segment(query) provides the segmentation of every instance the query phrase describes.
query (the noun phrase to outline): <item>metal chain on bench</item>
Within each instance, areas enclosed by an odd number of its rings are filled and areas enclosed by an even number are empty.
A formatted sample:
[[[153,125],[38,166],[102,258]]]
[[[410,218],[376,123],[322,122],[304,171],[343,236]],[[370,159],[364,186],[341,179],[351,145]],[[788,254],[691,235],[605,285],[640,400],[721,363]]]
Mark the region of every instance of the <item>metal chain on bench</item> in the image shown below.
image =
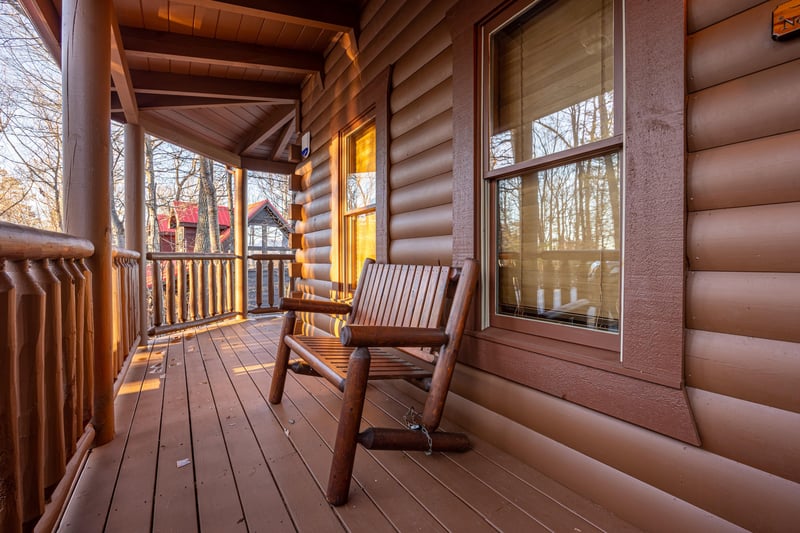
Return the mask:
[[[408,428],[415,431],[421,431],[425,436],[427,438],[428,448],[424,453],[428,456],[432,454],[432,438],[425,425],[421,423],[421,418],[420,413],[416,412],[414,407],[410,405],[408,412],[404,415],[403,420]]]

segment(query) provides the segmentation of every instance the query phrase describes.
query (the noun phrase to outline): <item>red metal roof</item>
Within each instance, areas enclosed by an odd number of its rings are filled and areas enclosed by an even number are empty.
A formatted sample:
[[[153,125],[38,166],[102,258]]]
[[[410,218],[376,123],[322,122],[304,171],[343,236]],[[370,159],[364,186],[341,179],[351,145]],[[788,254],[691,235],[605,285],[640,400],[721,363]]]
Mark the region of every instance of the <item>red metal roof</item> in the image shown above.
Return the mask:
[[[177,222],[182,225],[197,225],[198,221],[198,205],[195,203],[179,201],[172,201],[172,208],[177,218]],[[230,226],[230,212],[227,206],[218,206],[218,225],[222,231]]]

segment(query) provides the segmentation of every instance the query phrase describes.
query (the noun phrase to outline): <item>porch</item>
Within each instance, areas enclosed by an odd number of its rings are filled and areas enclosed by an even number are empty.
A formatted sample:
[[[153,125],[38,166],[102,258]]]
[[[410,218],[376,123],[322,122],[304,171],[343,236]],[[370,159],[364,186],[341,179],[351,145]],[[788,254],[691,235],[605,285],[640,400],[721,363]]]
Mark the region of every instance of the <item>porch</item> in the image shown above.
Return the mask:
[[[463,454],[436,454],[427,458],[423,452],[369,451],[359,447],[348,505],[337,508],[327,505],[324,495],[341,394],[324,380],[290,374],[283,403],[273,407],[266,399],[281,320],[272,314],[260,318],[207,325],[153,339],[132,356],[115,400],[116,437],[108,444],[92,449],[82,469],[60,522],[59,531],[308,531],[452,530],[457,531],[626,531],[634,529],[601,508],[471,434],[472,450]],[[367,424],[400,425],[409,406],[421,409],[413,387],[404,383],[385,382],[369,388],[364,417]]]

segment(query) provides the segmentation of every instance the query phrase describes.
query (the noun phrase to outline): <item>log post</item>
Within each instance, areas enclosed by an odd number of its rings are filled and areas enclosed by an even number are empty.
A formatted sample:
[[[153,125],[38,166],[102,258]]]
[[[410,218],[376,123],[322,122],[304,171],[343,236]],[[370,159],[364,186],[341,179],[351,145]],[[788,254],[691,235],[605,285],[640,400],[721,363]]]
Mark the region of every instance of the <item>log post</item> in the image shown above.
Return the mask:
[[[234,178],[236,192],[234,205],[235,227],[235,254],[237,255],[235,273],[235,292],[236,302],[235,311],[243,318],[247,316],[248,301],[247,256],[248,250],[247,233],[247,170],[242,168],[236,168]]]
[[[133,295],[139,310],[137,327],[140,337],[140,346],[148,343],[148,317],[147,308],[146,259],[145,210],[144,146],[144,130],[139,124],[125,124],[125,194],[126,204],[125,231],[126,249],[138,251],[141,255],[137,262],[139,280],[138,293]]]
[[[113,345],[112,265],[111,186],[109,158],[110,132],[110,86],[111,72],[110,37],[112,1],[108,0],[83,1],[65,0],[62,4],[62,61],[64,164],[64,228],[67,233],[90,240],[94,246],[94,254],[89,261],[92,283],[94,337],[91,341],[94,355],[93,422],[96,431],[96,444],[101,445],[114,438]]]

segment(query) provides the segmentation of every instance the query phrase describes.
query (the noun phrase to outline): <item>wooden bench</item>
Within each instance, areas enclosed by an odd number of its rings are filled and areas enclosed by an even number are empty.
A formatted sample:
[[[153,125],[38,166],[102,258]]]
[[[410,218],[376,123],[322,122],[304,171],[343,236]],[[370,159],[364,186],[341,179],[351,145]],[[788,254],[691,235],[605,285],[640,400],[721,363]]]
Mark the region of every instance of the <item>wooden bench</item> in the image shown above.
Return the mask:
[[[291,352],[295,352],[305,363],[291,366],[293,370],[324,376],[344,393],[327,491],[327,500],[334,505],[343,505],[347,500],[357,443],[371,449],[441,451],[465,451],[470,447],[466,435],[436,431],[440,422],[467,316],[478,278],[478,263],[468,258],[462,267],[379,264],[371,260],[366,261],[351,305],[336,302],[285,298],[280,307],[286,311],[272,380],[269,401],[275,405],[281,402]],[[417,379],[429,392],[420,418],[408,421],[408,428],[371,428],[359,433],[368,379]],[[294,334],[297,311],[349,315],[339,338],[324,336],[303,336]]]

